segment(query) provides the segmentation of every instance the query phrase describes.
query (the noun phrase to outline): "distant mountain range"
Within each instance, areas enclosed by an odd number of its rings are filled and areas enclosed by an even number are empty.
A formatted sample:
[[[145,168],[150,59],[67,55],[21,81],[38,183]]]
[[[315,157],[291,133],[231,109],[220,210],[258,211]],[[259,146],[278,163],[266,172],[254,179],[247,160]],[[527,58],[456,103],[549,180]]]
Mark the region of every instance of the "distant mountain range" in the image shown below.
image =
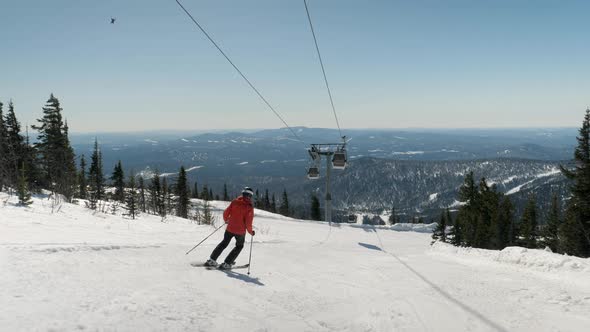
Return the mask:
[[[572,158],[577,130],[573,128],[546,129],[370,130],[348,130],[344,132],[350,140],[347,145],[350,167],[343,171],[336,171],[333,181],[333,201],[335,207],[344,210],[359,210],[376,211],[394,206],[405,215],[423,214],[430,215],[442,207],[456,205],[456,191],[468,170],[473,170],[478,178],[484,176],[501,190],[513,194],[518,200],[529,192],[536,193],[542,204],[551,190],[565,194],[566,182],[557,170],[558,165]],[[126,170],[149,176],[156,170],[166,176],[174,177],[180,166],[185,165],[191,181],[210,185],[215,192],[220,192],[224,182],[234,194],[245,185],[279,194],[286,188],[294,205],[305,205],[312,190],[322,194],[324,180],[308,180],[305,175],[309,160],[306,149],[310,143],[336,143],[340,141],[338,130],[296,127],[297,140],[288,129],[262,130],[248,133],[234,132],[204,133],[196,135],[166,133],[97,134],[103,155],[105,171],[110,172],[116,161],[121,160]],[[95,135],[72,135],[71,139],[77,154],[90,155]]]

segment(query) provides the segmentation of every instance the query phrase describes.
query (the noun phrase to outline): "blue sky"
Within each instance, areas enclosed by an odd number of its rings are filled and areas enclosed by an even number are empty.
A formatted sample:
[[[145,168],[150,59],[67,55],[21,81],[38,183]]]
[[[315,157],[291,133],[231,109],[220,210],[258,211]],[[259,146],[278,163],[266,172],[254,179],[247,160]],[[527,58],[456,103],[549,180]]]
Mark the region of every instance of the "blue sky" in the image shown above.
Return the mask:
[[[473,1],[385,1],[309,0],[309,6],[341,125],[346,128],[469,127],[533,127],[578,126],[590,101],[590,50],[588,17],[590,1]],[[283,125],[256,96],[172,0],[51,0],[0,1],[0,101],[13,100],[20,120],[31,125],[41,114],[41,108],[52,91],[61,100],[72,131],[81,132],[167,129],[276,128]],[[291,126],[335,127],[302,0],[212,1],[183,0],[184,4]],[[118,18],[115,25],[109,24],[110,16]]]

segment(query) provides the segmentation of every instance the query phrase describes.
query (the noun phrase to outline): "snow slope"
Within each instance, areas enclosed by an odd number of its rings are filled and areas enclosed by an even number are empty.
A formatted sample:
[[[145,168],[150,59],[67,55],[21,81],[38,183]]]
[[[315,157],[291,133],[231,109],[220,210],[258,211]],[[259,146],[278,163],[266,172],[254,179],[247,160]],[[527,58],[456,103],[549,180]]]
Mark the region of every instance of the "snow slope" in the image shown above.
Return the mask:
[[[449,247],[443,244],[430,246],[430,234],[350,225],[329,228],[326,224],[299,221],[257,210],[250,276],[245,269],[225,272],[190,266],[189,262],[205,260],[221,237],[220,231],[187,256],[185,252],[214,230],[211,226],[197,225],[171,216],[162,222],[160,218],[144,215],[134,221],[111,215],[98,213],[73,205],[52,206],[51,201],[36,198],[29,208],[14,206],[15,199],[0,193],[0,330],[5,331],[398,331],[586,331],[590,325],[590,260],[571,258],[539,251],[524,251],[518,248],[495,253]],[[247,263],[250,245],[248,241],[237,263]],[[226,203],[213,201],[217,216]]]

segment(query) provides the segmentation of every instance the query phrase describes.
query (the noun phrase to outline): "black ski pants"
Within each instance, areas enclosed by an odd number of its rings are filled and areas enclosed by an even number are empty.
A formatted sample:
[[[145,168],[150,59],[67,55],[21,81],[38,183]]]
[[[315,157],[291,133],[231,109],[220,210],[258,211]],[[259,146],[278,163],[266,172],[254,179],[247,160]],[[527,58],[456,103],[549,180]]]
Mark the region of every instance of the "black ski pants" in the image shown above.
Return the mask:
[[[223,240],[217,246],[213,251],[210,258],[216,261],[221,254],[230,243],[231,239],[235,237],[236,241],[235,247],[232,250],[228,255],[224,261],[229,264],[233,264],[240,253],[244,246],[245,238],[245,234],[240,235],[231,233],[232,232],[225,231]]]

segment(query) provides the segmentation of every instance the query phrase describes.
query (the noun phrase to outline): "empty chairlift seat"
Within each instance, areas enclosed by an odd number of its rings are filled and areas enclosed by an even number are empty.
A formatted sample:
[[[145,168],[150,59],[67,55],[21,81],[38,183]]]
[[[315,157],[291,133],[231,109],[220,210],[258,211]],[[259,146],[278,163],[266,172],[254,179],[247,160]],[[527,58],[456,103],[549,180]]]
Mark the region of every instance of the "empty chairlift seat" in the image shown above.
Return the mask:
[[[319,168],[320,156],[317,147],[313,146],[309,150],[308,148],[308,152],[311,158],[311,164],[307,172],[307,177],[310,179],[318,179],[319,177]]]
[[[319,177],[319,167],[318,167],[313,166],[308,168],[307,177],[310,179],[318,179]]]
[[[345,168],[347,164],[347,158],[346,153],[344,149],[339,149],[338,151],[334,152],[334,154],[332,160],[332,165],[334,169],[345,169]]]

